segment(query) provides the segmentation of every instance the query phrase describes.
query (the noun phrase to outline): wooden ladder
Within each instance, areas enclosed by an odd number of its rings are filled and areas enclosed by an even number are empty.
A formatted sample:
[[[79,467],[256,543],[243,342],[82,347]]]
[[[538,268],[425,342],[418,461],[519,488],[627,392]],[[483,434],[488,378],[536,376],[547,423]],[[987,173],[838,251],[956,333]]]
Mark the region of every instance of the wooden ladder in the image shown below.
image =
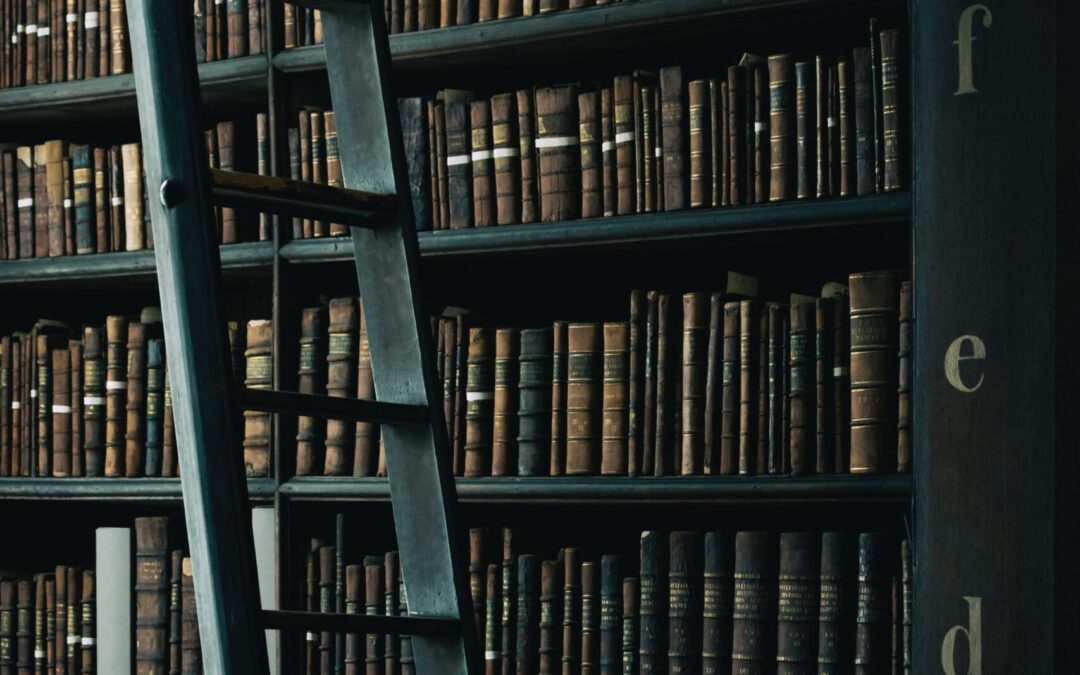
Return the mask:
[[[418,253],[396,102],[388,85],[391,64],[381,3],[368,0],[303,0],[297,3],[321,10],[331,96],[337,124],[344,189],[261,176],[210,170],[207,165],[192,29],[192,3],[173,0],[127,0],[127,10],[159,286],[166,341],[187,530],[192,558],[204,669],[212,675],[262,675],[268,672],[264,629],[412,635],[416,670],[422,675],[479,675],[479,654],[464,562],[459,550],[454,519],[456,498],[439,386],[436,379],[430,325],[418,302]],[[380,423],[383,435],[397,540],[408,605],[408,616],[376,616],[260,610],[246,480],[236,423],[238,409]],[[218,244],[213,208],[214,204],[350,225],[358,283],[366,317],[377,402],[245,388],[231,381]]]

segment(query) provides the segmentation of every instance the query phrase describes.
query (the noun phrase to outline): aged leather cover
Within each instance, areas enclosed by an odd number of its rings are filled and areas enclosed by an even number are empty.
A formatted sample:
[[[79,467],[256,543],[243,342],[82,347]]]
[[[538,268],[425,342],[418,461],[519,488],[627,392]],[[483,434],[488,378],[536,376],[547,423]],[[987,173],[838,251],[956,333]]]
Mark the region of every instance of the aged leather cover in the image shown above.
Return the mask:
[[[603,215],[604,209],[604,184],[602,148],[602,132],[601,125],[602,119],[601,96],[599,91],[587,91],[577,95],[578,127],[581,175],[581,218],[591,218]]]
[[[58,477],[67,477],[72,475],[71,467],[72,451],[71,439],[72,425],[71,402],[71,359],[69,350],[65,347],[57,346],[51,352],[52,397],[50,402],[50,411],[52,420],[51,475]]]
[[[680,469],[681,475],[698,475],[703,473],[704,464],[706,391],[708,368],[710,303],[708,292],[694,292],[683,295],[682,360],[681,451],[682,463]]]
[[[790,306],[790,349],[789,353],[790,385],[789,397],[790,407],[790,452],[792,473],[798,475],[814,473],[816,469],[816,433],[815,429],[816,411],[816,389],[814,371],[815,304],[810,302],[799,302]]]
[[[127,336],[127,374],[126,421],[124,475],[128,477],[135,477],[143,475],[145,454],[146,354],[147,326],[140,322],[129,322]]]
[[[336,546],[321,546],[318,551],[318,560],[319,570],[318,575],[319,611],[323,613],[336,612],[334,592]],[[329,673],[333,671],[333,657],[334,637],[332,632],[322,631],[319,635],[319,660],[321,673]]]
[[[818,630],[819,602],[820,536],[817,532],[785,532],[780,535],[780,550],[777,627],[777,675],[817,675],[816,637]]]
[[[623,215],[636,213],[636,195],[635,122],[633,101],[634,81],[632,76],[615,76],[613,84],[613,116],[614,122],[617,192],[617,215]]]
[[[184,555],[182,550],[173,550],[170,555],[169,625],[169,675],[180,675],[182,667],[182,568]]]
[[[758,392],[758,366],[759,356],[757,346],[759,339],[760,307],[755,300],[744,300],[739,302],[740,348],[739,369],[739,417],[738,470],[740,475],[753,475],[757,469]]]
[[[855,675],[868,675],[883,672],[889,667],[891,648],[891,578],[895,564],[892,558],[895,554],[895,547],[888,534],[880,532],[860,533],[858,545],[858,582],[855,647]]]
[[[552,400],[552,330],[548,328],[522,330],[520,336],[520,353],[518,379],[519,406],[517,413],[518,435],[518,475],[523,476],[547,475],[550,467]]]
[[[141,170],[141,144],[135,143],[121,145],[121,151],[123,166],[123,189],[124,207],[123,211],[124,225],[124,250],[130,251],[146,249],[146,240],[143,222],[143,184]]]
[[[912,445],[912,388],[913,372],[912,355],[913,335],[912,286],[910,281],[904,281],[900,288],[899,315],[899,339],[898,407],[897,462],[897,470],[903,473],[911,471]]]
[[[562,672],[561,665],[562,650],[561,637],[563,612],[562,607],[563,578],[562,561],[542,561],[541,567],[539,662],[539,675],[558,675]],[[498,654],[491,649],[496,645],[487,645],[489,659]]]
[[[126,425],[126,400],[128,387],[126,376],[128,322],[126,317],[113,315],[106,318],[106,332],[107,342],[105,391],[106,401],[105,436],[105,475],[111,477],[121,476],[124,472],[124,449]]]
[[[704,536],[704,562],[702,616],[702,675],[716,675],[720,673],[730,673],[731,661],[734,567],[734,540],[728,532],[706,532]]]
[[[869,48],[854,48],[852,57],[854,108],[856,193],[860,195],[872,194],[876,191],[875,136],[875,120],[874,97],[872,77],[872,60]]]
[[[738,205],[747,203],[748,188],[746,184],[746,168],[748,159],[746,155],[747,139],[746,103],[747,93],[746,70],[738,65],[729,67],[727,72],[728,114],[728,164],[729,204]],[[776,153],[772,153],[773,162],[776,163]]]
[[[621,674],[634,674],[639,672],[638,634],[639,626],[639,600],[640,596],[639,581],[638,577],[625,577],[622,582],[622,620],[621,633],[622,637],[621,650],[622,667]]]
[[[518,131],[517,99],[513,93],[496,94],[490,99],[492,148],[495,180],[496,222],[500,225],[512,224],[520,222],[521,212],[521,155]]]
[[[668,672],[667,663],[668,645],[668,583],[667,579],[668,559],[668,534],[657,531],[646,531],[641,534],[640,547],[640,639],[640,675],[661,675]]]
[[[663,179],[663,208],[670,211],[687,208],[688,204],[689,181],[687,139],[686,135],[687,123],[687,90],[681,66],[672,66],[659,69],[661,105],[659,112],[662,132],[659,140],[662,151]]]
[[[658,187],[662,188],[662,182],[658,179],[655,158],[660,141],[656,134],[659,112],[656,108],[657,88],[651,81],[637,89],[640,102],[641,143],[639,144],[637,161],[642,169],[639,179],[641,184],[642,204],[639,210],[647,213],[661,210],[657,203]]]
[[[581,215],[581,181],[577,105],[577,87],[572,85],[561,87],[544,87],[536,89],[535,100],[537,123],[536,146],[539,171],[539,187],[541,222],[552,222],[576,219]]]
[[[815,63],[811,61],[798,61],[795,66],[796,90],[796,196],[800,199],[813,198],[816,194],[816,106]]]
[[[198,629],[198,619],[193,579],[191,558],[185,557],[182,562],[181,595],[181,671],[182,675],[199,675],[202,671],[201,647]]]
[[[815,59],[815,127],[816,151],[815,158],[816,198],[831,196],[833,188],[832,181],[830,134],[832,117],[830,112],[831,90],[830,68],[825,57],[818,55]]]
[[[503,600],[500,619],[501,631],[501,643],[502,651],[501,656],[502,672],[506,675],[513,675],[515,663],[516,645],[516,585],[515,562],[513,551],[513,530],[509,528],[502,528],[501,533],[502,554],[501,569],[501,595]]]
[[[530,554],[518,556],[517,612],[516,675],[538,675],[539,619],[540,564],[537,556]]]
[[[137,675],[165,675],[169,664],[168,637],[169,603],[168,542],[168,519],[160,517],[135,519],[135,595],[136,617],[135,662]]]
[[[179,473],[174,421],[172,407],[169,370],[166,360],[164,372],[164,379],[162,436],[162,477],[177,477]]]
[[[6,675],[13,674],[15,662],[16,648],[15,632],[16,628],[16,581],[11,579],[0,580],[0,670]]]
[[[15,385],[12,360],[12,340],[10,336],[3,336],[0,340],[0,476],[6,477],[11,475],[12,446],[11,442],[12,422],[12,404]]]
[[[485,572],[485,602],[484,606],[485,620],[483,632],[484,637],[485,675],[501,675],[501,654],[499,650],[500,638],[500,627],[499,623],[501,602],[500,593],[500,579],[499,564],[487,564]],[[388,649],[386,656],[387,660],[386,665],[388,673],[396,672]],[[541,626],[543,626],[543,609],[541,615]],[[540,600],[543,604],[543,593]],[[391,644],[388,639],[387,648]],[[544,633],[541,627],[541,635]]]
[[[622,675],[622,651],[621,647],[622,625],[622,555],[604,554],[601,559],[600,570],[599,671],[600,675]]]
[[[643,450],[643,432],[645,388],[645,346],[646,332],[645,327],[647,310],[644,291],[635,290],[630,292],[629,347],[627,404],[628,402],[627,427],[627,474],[633,476],[640,475]]]
[[[655,423],[655,441],[653,475],[662,476],[674,473],[675,426],[677,417],[677,387],[681,379],[678,375],[679,351],[680,340],[677,334],[677,326],[681,325],[669,294],[660,293],[657,302],[657,349]]]
[[[708,300],[708,324],[706,338],[706,361],[704,375],[703,437],[702,448],[702,473],[712,475],[720,473],[720,463],[722,436],[723,355],[724,339],[723,327],[724,297],[723,293],[710,293]]]
[[[712,205],[712,156],[713,130],[711,126],[712,112],[710,97],[710,80],[694,80],[688,84],[689,153],[689,206],[694,208]]]
[[[305,394],[324,394],[326,389],[326,347],[327,311],[325,306],[303,308],[301,315],[298,384],[298,392]],[[297,423],[297,435],[296,476],[313,475],[319,473],[324,463],[323,454],[326,422],[319,418],[300,416]]]
[[[770,168],[769,199],[775,201],[790,199],[796,196],[796,91],[794,58],[791,54],[777,54],[768,57],[770,104]]]
[[[516,92],[518,120],[519,150],[521,165],[521,215],[520,222],[529,223],[539,221],[538,173],[536,141],[535,98],[533,89],[524,89]]]
[[[102,331],[100,327],[86,326],[83,332],[83,415],[85,462],[84,472],[86,476],[102,476],[102,455],[105,437],[105,412],[106,401],[105,378],[105,365],[102,352]]]
[[[93,184],[94,183],[92,153],[89,145],[71,145],[71,154],[73,177],[73,201],[77,254],[86,254],[96,252],[96,228],[94,218]]]
[[[67,145],[64,141],[55,140],[44,143],[45,203],[39,204],[36,214],[45,218],[46,254],[51,257],[64,256],[65,242],[63,161],[67,153]]]
[[[669,673],[692,674],[700,673],[702,650],[703,610],[703,562],[702,535],[698,532],[671,532],[670,539],[668,652],[669,656]]]
[[[728,127],[728,87],[726,78],[709,80],[710,127],[711,131],[710,146],[711,189],[713,207],[728,205],[730,201],[730,182],[728,176],[730,165],[728,157],[729,132]]]
[[[354,397],[356,390],[358,339],[358,322],[359,306],[356,298],[334,298],[329,302],[328,317],[327,383],[326,388],[327,395],[338,397]],[[348,475],[351,471],[351,457],[355,442],[355,425],[352,421],[336,420],[327,420],[326,427],[325,457],[323,475]]]
[[[753,160],[754,190],[754,203],[763,203],[769,201],[771,142],[769,134],[770,96],[767,65],[755,64],[752,69],[750,76],[753,88],[753,138],[754,156]]]
[[[491,126],[491,107],[487,98],[470,103],[470,110],[472,193],[474,221],[474,227],[485,227],[497,224],[496,203],[495,174]]]
[[[640,474],[646,476],[654,474],[656,462],[656,442],[655,433],[656,425],[657,381],[657,357],[656,353],[658,344],[657,328],[658,318],[658,292],[649,290],[646,294],[646,302],[644,358],[644,381],[642,435],[642,444]]]
[[[833,473],[835,452],[831,446],[835,438],[833,427],[832,396],[833,358],[834,352],[832,342],[834,335],[834,304],[831,298],[823,297],[815,300],[815,358],[816,388],[815,393],[816,415],[815,425],[816,435],[816,472],[820,474]]]
[[[464,103],[450,103],[445,106],[446,150],[446,158],[448,182],[449,220],[451,230],[473,227],[472,170],[469,115],[469,105]]]
[[[518,464],[518,420],[519,402],[518,364],[520,344],[518,329],[504,328],[495,331],[494,394],[494,401],[491,476],[508,476],[515,475]]]
[[[325,138],[325,130],[323,112],[318,110],[312,110],[309,117],[310,127],[310,135],[311,181],[318,184],[327,184],[327,156]],[[329,223],[316,219],[313,223],[313,237],[323,237],[329,235]]]
[[[363,584],[363,567],[358,564],[350,564],[345,567],[345,614],[361,614],[361,599]],[[349,633],[345,635],[344,650],[344,667],[346,675],[360,675],[361,671],[362,644],[363,636],[355,633]]]
[[[762,305],[759,309],[757,318],[758,324],[755,343],[756,369],[756,384],[755,388],[757,399],[756,439],[755,474],[762,475],[768,473],[768,330],[768,315],[767,306]]]
[[[549,474],[553,476],[563,475],[566,471],[567,441],[567,394],[568,382],[567,378],[568,362],[567,344],[568,336],[568,323],[564,321],[555,321],[553,325],[553,347],[551,445]]]
[[[596,675],[599,671],[600,642],[599,637],[600,589],[600,580],[601,572],[597,563],[590,561],[583,561],[581,568],[581,675]]]
[[[341,170],[335,114],[329,110],[322,113],[324,127],[326,184],[331,187],[342,188],[344,186]],[[414,164],[422,160],[416,157],[416,150],[412,147],[418,140],[413,128],[417,123],[411,111],[405,110],[408,106],[407,102],[415,99],[399,99],[400,118],[410,182],[410,196],[413,202],[414,216],[418,213],[413,185]],[[328,232],[330,236],[343,236],[349,233],[348,227],[341,223],[330,223]],[[425,153],[422,159],[427,159]],[[426,142],[426,133],[423,138]]]
[[[37,248],[35,241],[36,235],[35,202],[38,198],[38,190],[34,190],[37,177],[34,164],[34,148],[27,146],[19,146],[16,150],[16,201],[18,217],[18,258],[23,259],[35,257]],[[42,202],[39,206],[44,211],[44,206]]]
[[[569,324],[568,331],[567,408],[566,474],[571,475],[587,475],[597,473],[600,463],[599,450],[601,431],[602,385],[602,332],[600,324]]]
[[[768,673],[775,654],[778,573],[777,564],[778,543],[776,534],[772,532],[739,532],[736,536],[735,549],[734,598],[732,654],[732,673]]]
[[[601,172],[601,183],[603,214],[606,218],[617,214],[618,182],[617,172],[613,91],[611,87],[603,87],[600,93],[600,102]]]
[[[581,638],[582,598],[580,549],[573,547],[563,549],[563,591],[562,640],[562,673],[576,673],[580,671],[582,642]]]
[[[901,646],[902,650],[901,665],[905,674],[910,674],[912,661],[912,623],[913,601],[913,582],[912,553],[909,539],[904,539],[901,544],[902,621],[901,630]]]
[[[481,636],[486,625],[485,614],[485,573],[486,533],[483,528],[470,528],[469,533],[469,564],[468,569],[471,601],[474,620],[478,632]]]
[[[498,19],[522,16],[523,12],[523,5],[522,0],[498,0]],[[510,675],[508,672],[506,675]]]
[[[29,580],[19,580],[17,584],[16,615],[16,664],[19,675],[28,675],[33,672],[34,662],[33,657],[34,635],[34,594],[33,583]],[[84,666],[84,673],[87,672]]]
[[[628,367],[630,326],[625,322],[614,323],[605,323],[603,327],[604,342],[603,365],[601,450],[601,475],[628,475],[628,420],[629,396]]]
[[[81,675],[92,675],[95,671],[95,649],[94,645],[95,625],[95,586],[94,582],[95,574],[94,570],[87,569],[82,571],[82,578],[80,588],[81,592],[79,610],[79,620],[81,635],[79,650],[79,661],[81,669]],[[19,583],[20,599],[22,594],[22,582]],[[20,626],[22,615],[20,610]]]
[[[268,320],[252,320],[247,322],[246,332],[245,367],[245,385],[250,388],[267,389],[272,388],[272,323]],[[244,462],[248,476],[268,476],[270,469],[270,451],[272,415],[264,412],[244,411],[244,427],[243,444]]]
[[[877,473],[896,470],[896,449],[899,331],[899,274],[894,271],[851,274],[849,278],[850,297],[851,421],[850,469],[851,473]]]
[[[491,475],[493,421],[495,389],[495,359],[494,330],[486,328],[471,328],[469,332],[467,381],[466,386],[465,475],[472,477]]]

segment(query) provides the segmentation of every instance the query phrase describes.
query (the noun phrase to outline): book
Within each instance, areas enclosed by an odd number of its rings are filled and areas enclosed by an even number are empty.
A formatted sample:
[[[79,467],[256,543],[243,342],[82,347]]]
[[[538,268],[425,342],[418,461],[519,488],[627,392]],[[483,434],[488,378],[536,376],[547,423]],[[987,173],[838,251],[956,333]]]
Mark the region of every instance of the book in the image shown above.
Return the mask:
[[[815,672],[817,665],[817,640],[819,609],[819,573],[821,536],[816,532],[785,532],[780,535],[779,550],[778,601],[777,626],[777,673],[783,675]]]
[[[900,61],[904,54],[900,31],[896,29],[882,30],[879,35],[880,45],[882,141],[883,145],[883,189],[886,193],[904,188],[902,157],[903,129],[901,113],[902,109],[901,78]]]
[[[712,189],[713,185],[712,177],[713,155],[718,153],[712,152],[714,135],[718,131],[714,128],[712,103],[710,89],[710,80],[703,79],[691,81],[688,86],[689,169],[689,207],[694,208],[713,205]]]
[[[536,139],[540,208],[540,221],[551,222],[575,219],[581,216],[581,185],[580,162],[578,126],[577,109],[577,89],[573,86],[560,87],[541,87],[535,91],[536,127]]]
[[[535,94],[533,89],[523,89],[516,92],[518,119],[519,152],[521,160],[521,212],[520,223],[535,222],[539,220],[540,206],[538,191],[538,172],[536,140]]]
[[[816,99],[815,61],[799,61],[795,63],[796,98],[796,198],[807,199],[814,197],[817,191],[816,178]]]
[[[903,473],[910,472],[913,445],[912,430],[912,385],[913,381],[912,346],[914,341],[912,307],[913,302],[911,281],[904,281],[900,285],[898,351],[899,362],[898,381],[898,410],[897,457],[897,471]]]
[[[699,532],[671,532],[670,538],[668,649],[668,664],[670,673],[692,673],[699,672],[702,657],[703,605],[703,561],[702,538]]]
[[[633,104],[634,82],[632,76],[619,76],[614,78],[612,92],[615,141],[617,187],[617,215],[631,214],[636,212],[636,185],[637,181],[635,152],[635,113]]]
[[[855,194],[872,194],[876,191],[875,134],[876,114],[874,108],[874,88],[872,78],[872,61],[869,49],[861,47],[853,49],[852,58],[852,67],[855,155]]]
[[[130,528],[122,527],[97,528],[95,535],[95,560],[94,573],[95,601],[92,606],[93,643],[97,672],[129,675],[132,671],[133,624],[132,619],[133,606],[131,561],[133,553]],[[84,604],[84,624],[87,608]]]
[[[581,565],[581,635],[580,668],[582,675],[595,674],[599,672],[600,645],[599,634],[600,594],[601,572],[596,562],[590,561],[583,561]]]
[[[676,389],[681,380],[677,375],[676,365],[679,361],[678,349],[681,341],[675,335],[676,327],[681,324],[677,317],[669,294],[661,293],[657,295],[656,346],[656,389],[654,409],[655,416],[654,431],[655,438],[653,452],[653,475],[660,476],[673,474],[675,449],[675,439],[674,426],[678,416],[676,412],[677,400]]]
[[[177,549],[170,552],[169,560],[169,620],[168,639],[169,663],[168,672],[172,675],[177,675],[181,672],[182,662],[182,569],[184,554],[183,550]]]
[[[135,659],[137,672],[155,673],[164,671],[168,663],[168,623],[169,601],[168,546],[168,523],[167,518],[135,518],[135,604],[136,610],[135,642],[136,650]]]
[[[599,449],[602,396],[601,376],[602,360],[602,330],[600,324],[569,324],[567,335],[566,439],[566,474],[571,475],[587,475],[597,473],[600,464]]]
[[[385,459],[381,451],[380,440],[380,428],[378,424],[370,422],[357,422],[356,427],[356,438],[355,455],[353,461],[353,475],[366,476],[378,475],[385,476]],[[359,347],[357,357],[357,398],[375,401],[375,390],[367,328],[367,317],[361,304],[359,327]]]
[[[524,554],[517,557],[518,574],[517,583],[517,620],[516,665],[515,671],[517,675],[538,675],[539,616],[538,594],[540,581],[539,576],[539,560],[534,554]]]
[[[637,577],[625,577],[622,584],[622,650],[621,655],[622,673],[639,673],[638,633],[639,593],[639,581]]]
[[[582,658],[582,589],[580,549],[573,547],[563,549],[563,576],[562,657],[563,671],[579,672]]]
[[[485,603],[485,579],[486,565],[484,561],[486,550],[486,544],[485,530],[481,528],[469,528],[469,582],[474,620],[479,635],[483,635],[486,626]]]
[[[302,309],[301,316],[298,384],[299,392],[305,394],[323,394],[326,390],[326,352],[327,308],[321,306]],[[296,475],[312,475],[318,473],[324,464],[323,454],[325,437],[326,422],[318,418],[303,416],[299,416],[297,424]]]
[[[471,142],[469,131],[469,106],[464,103],[452,103],[445,106],[446,159],[450,230],[472,227],[474,223],[472,192]]]
[[[555,675],[562,673],[561,666],[562,649],[561,638],[563,612],[561,606],[563,573],[561,561],[546,560],[541,563],[540,617],[540,632],[538,652],[539,656],[538,671],[539,675]],[[486,654],[490,662],[498,653],[490,649],[493,645],[486,645]]]
[[[501,586],[499,566],[495,564],[488,564],[486,568],[485,583],[485,612],[484,639],[486,675],[499,675],[501,664],[501,652],[499,648],[500,644],[501,633],[499,624],[501,599],[499,594]],[[541,645],[543,641],[544,629],[543,590],[541,590]],[[395,668],[388,655],[386,667],[391,671]],[[543,571],[547,569],[545,560],[542,569],[542,581]],[[544,651],[541,646],[541,658]],[[391,644],[388,639],[387,646]]]
[[[645,292],[635,289],[630,295],[629,330],[629,347],[627,401],[628,405],[627,418],[627,475],[635,476],[641,474],[645,443],[644,424],[645,411],[646,345],[645,347],[647,309]]]
[[[815,304],[811,302],[796,302],[790,306],[790,340],[789,363],[790,380],[789,403],[791,472],[798,476],[816,471],[816,433],[815,429],[816,413],[816,388],[812,374],[813,352],[812,345],[815,322]]]
[[[859,534],[858,546],[857,627],[855,639],[855,675],[868,675],[888,668],[891,645],[891,623],[890,602],[892,565],[889,564],[892,547],[888,534],[875,532]]]
[[[833,88],[832,77],[833,68],[823,56],[817,55],[814,62],[815,86],[814,110],[815,114],[815,181],[816,189],[815,196],[819,198],[833,196],[835,189],[832,178],[833,174],[832,166],[834,149],[830,132],[835,128],[836,120],[832,114],[831,105],[835,93]]]
[[[245,371],[244,383],[246,387],[258,389],[270,389],[272,385],[272,327],[270,321],[258,319],[246,322],[246,348],[244,352]],[[243,453],[247,476],[269,476],[271,432],[271,413],[244,411]]]
[[[494,165],[496,210],[496,223],[502,225],[518,223],[521,218],[521,189],[522,155],[519,142],[518,127],[519,121],[516,95],[511,93],[493,95],[490,101],[491,118],[492,149]]]
[[[68,368],[70,373],[69,420],[71,440],[70,445],[71,462],[70,475],[77,477],[85,476],[85,461],[83,431],[83,406],[82,359],[83,349],[81,341],[76,340],[68,340]]]
[[[734,542],[730,534],[721,532],[706,532],[704,536],[704,558],[702,604],[702,674],[726,672],[731,662],[734,569]]]
[[[617,211],[618,195],[617,197],[618,181],[617,171],[613,91],[611,87],[603,87],[600,93],[600,145],[601,183],[603,215],[607,217],[615,216]]]
[[[738,474],[743,475],[754,475],[757,471],[757,430],[758,408],[757,384],[759,356],[757,346],[759,339],[759,319],[760,307],[754,300],[744,300],[739,303],[739,424],[738,447]]]
[[[705,417],[709,346],[709,324],[710,314],[709,293],[696,292],[683,295],[682,363],[681,448],[682,463],[680,469],[681,475],[697,475],[704,473],[705,457]]]
[[[192,561],[190,557],[183,557],[181,567],[181,668],[181,675],[197,675],[202,672],[201,646],[198,628],[198,618],[193,573]]]
[[[640,627],[639,643],[640,655],[639,671],[642,675],[667,673],[668,603],[667,583],[668,557],[668,537],[665,533],[656,531],[642,532],[640,544],[640,587],[641,591],[639,615]]]
[[[603,363],[601,442],[601,452],[600,473],[604,475],[628,475],[628,429],[627,416],[629,404],[628,387],[629,324],[625,323],[604,323],[603,328],[604,344]]]
[[[128,322],[127,345],[127,386],[126,407],[127,413],[125,443],[124,475],[128,477],[144,475],[145,445],[146,384],[146,347],[147,325],[141,322]]]
[[[895,271],[852,274],[849,278],[850,298],[850,345],[851,409],[850,472],[855,473],[876,473],[895,470],[896,464],[897,393],[898,389],[899,275]]]
[[[474,227],[484,227],[497,224],[495,174],[492,139],[491,118],[491,107],[487,99],[470,102],[470,149],[472,182],[471,189],[473,203]]]
[[[356,390],[359,307],[356,297],[330,299],[328,311],[328,337],[326,394],[335,397],[351,397]],[[325,457],[323,475],[347,475],[350,471],[350,452],[355,442],[355,426],[353,422],[330,419],[326,423]]]
[[[500,624],[501,628],[501,672],[507,675],[513,674],[516,660],[516,603],[517,597],[515,567],[513,530],[509,528],[502,528],[501,535],[501,591],[502,603]]]
[[[518,380],[518,475],[523,476],[547,475],[550,465],[552,404],[552,330],[548,328],[524,329],[520,332],[520,350]]]
[[[65,477],[72,475],[72,435],[71,390],[71,358],[69,350],[65,348],[55,348],[51,354],[52,396],[50,403],[50,412],[52,419],[52,437],[51,458],[52,476]]]
[[[124,450],[126,414],[126,399],[127,389],[126,374],[128,322],[125,317],[113,315],[106,318],[106,337],[107,341],[105,391],[106,398],[105,437],[105,456],[104,475],[109,476],[121,476],[124,471]]]
[[[495,336],[494,386],[494,397],[491,476],[506,476],[515,475],[518,464],[518,397],[519,393],[518,370],[520,343],[519,333],[516,328],[496,329]]]
[[[565,472],[567,451],[567,407],[568,385],[568,323],[564,321],[554,321],[553,328],[552,384],[551,405],[552,409],[551,428],[550,475],[555,476],[561,475]]]
[[[467,381],[466,388],[465,476],[491,475],[493,421],[495,390],[495,355],[493,330],[484,328],[470,328],[469,333]]]
[[[832,299],[824,297],[815,299],[815,363],[816,383],[815,392],[816,414],[815,419],[816,441],[816,472],[820,474],[834,473],[833,461],[835,453],[831,446],[836,434],[832,427],[834,420],[830,407],[832,403],[831,396],[833,371],[832,360],[834,353],[831,343],[835,333],[833,326],[835,322]]]
[[[661,107],[657,112],[661,119],[662,135],[660,139],[663,162],[663,202],[665,210],[678,210],[687,208],[689,187],[688,156],[686,132],[687,122],[687,94],[682,68],[678,66],[660,68],[659,75]]]
[[[577,95],[579,158],[581,173],[581,199],[580,214],[582,218],[593,218],[604,215],[604,186],[601,125],[602,118],[601,95],[599,91],[586,91]]]
[[[831,673],[849,672],[854,662],[854,635],[849,629],[855,622],[856,569],[855,538],[846,532],[825,532],[821,536],[820,583],[818,620],[819,624],[817,650],[817,661],[822,672]]]
[[[622,573],[622,556],[607,553],[601,557],[599,643],[599,675],[619,675],[623,672],[622,649],[621,643],[623,632],[622,618],[623,600]]]

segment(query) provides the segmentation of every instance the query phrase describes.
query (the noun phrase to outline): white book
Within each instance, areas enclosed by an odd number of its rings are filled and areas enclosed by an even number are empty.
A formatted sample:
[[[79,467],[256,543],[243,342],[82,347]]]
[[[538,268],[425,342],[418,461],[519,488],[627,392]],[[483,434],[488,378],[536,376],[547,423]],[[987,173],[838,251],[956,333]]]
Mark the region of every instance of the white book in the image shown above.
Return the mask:
[[[252,521],[258,582],[262,609],[278,609],[276,593],[276,568],[277,554],[274,511],[272,506],[252,507]],[[278,675],[278,630],[267,630],[265,634],[271,675]]]
[[[98,528],[96,532],[95,553],[95,595],[96,615],[95,620],[97,660],[97,672],[112,675],[131,675],[133,658],[132,594],[133,590],[132,569],[132,532],[130,528]]]

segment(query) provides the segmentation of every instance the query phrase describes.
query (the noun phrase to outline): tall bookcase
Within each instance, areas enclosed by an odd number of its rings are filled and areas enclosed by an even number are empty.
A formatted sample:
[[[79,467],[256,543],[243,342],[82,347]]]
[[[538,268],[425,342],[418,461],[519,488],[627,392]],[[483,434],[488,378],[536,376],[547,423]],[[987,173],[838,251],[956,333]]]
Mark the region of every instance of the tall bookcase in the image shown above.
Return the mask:
[[[643,529],[883,529],[912,535],[915,565],[913,673],[1076,673],[1076,495],[1078,284],[1076,210],[1080,196],[1079,49],[1069,39],[1080,10],[1066,0],[972,4],[926,0],[632,0],[625,3],[391,37],[397,94],[406,96],[452,87],[494,92],[536,82],[576,81],[621,72],[639,63],[733,63],[744,50],[758,53],[865,44],[871,15],[908,27],[909,191],[874,196],[627,216],[599,220],[420,233],[421,279],[429,309],[459,305],[500,325],[534,325],[582,312],[623,317],[629,288],[703,286],[721,269],[757,273],[773,291],[811,289],[851,271],[910,267],[915,289],[915,453],[913,474],[879,476],[457,479],[464,526],[513,525],[530,541],[567,543],[593,536],[623,548]],[[223,246],[221,256],[230,304],[274,320],[274,388],[296,389],[300,309],[324,297],[356,294],[349,244],[342,239],[291,240],[288,222],[277,222],[272,241]],[[333,531],[333,512],[350,514],[350,536],[371,539],[373,552],[392,547],[388,489],[384,478],[293,478],[295,419],[275,419],[272,478],[248,480],[251,503],[274,506],[278,525],[278,591],[281,607],[298,608],[306,538]],[[130,522],[131,513],[181,515],[178,479],[0,479],[0,517],[36,545],[5,552],[0,567],[53,560],[70,542],[92,543],[92,526]],[[10,332],[45,314],[77,324],[156,302],[153,251],[0,262],[0,285],[7,300],[0,328]],[[288,175],[285,132],[302,106],[329,104],[322,47],[282,50],[280,4],[267,6],[269,54],[200,65],[204,104],[213,120],[269,111],[271,163],[277,175]],[[135,94],[131,75],[0,91],[0,142],[28,143],[77,133],[89,140],[135,140]],[[281,640],[282,672],[294,672],[296,639]],[[941,655],[951,645],[957,654],[951,671]],[[975,91],[964,90],[969,66]],[[63,534],[43,538],[46,526]]]

